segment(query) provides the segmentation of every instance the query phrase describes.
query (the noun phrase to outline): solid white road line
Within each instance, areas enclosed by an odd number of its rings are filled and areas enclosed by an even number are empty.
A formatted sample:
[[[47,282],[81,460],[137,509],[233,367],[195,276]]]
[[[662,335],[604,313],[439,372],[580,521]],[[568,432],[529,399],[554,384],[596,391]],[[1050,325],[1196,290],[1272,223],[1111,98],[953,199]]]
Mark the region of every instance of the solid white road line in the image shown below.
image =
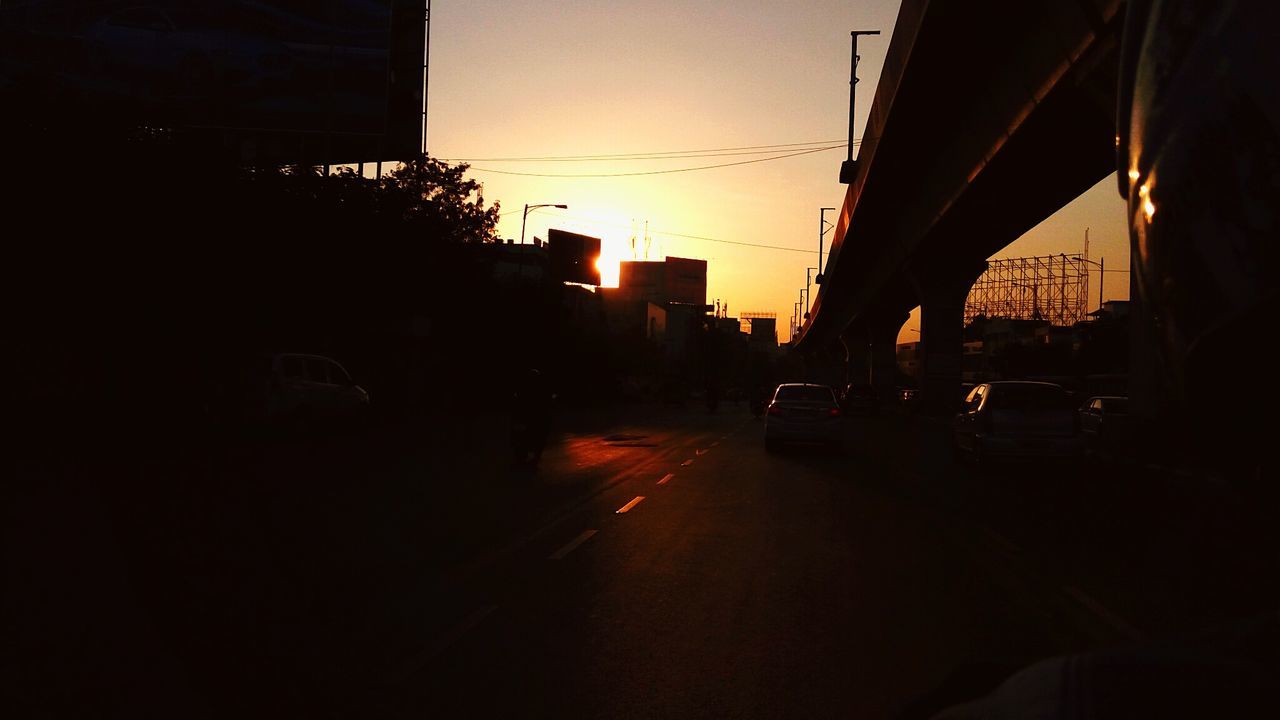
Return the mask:
[[[663,485],[670,481],[674,477],[674,473],[668,473],[661,479],[656,483],[659,485]]]
[[[598,532],[594,529],[590,529],[582,532],[581,534],[548,557],[549,560],[560,560],[584,543]]]
[[[643,496],[638,496],[616,511],[616,514],[620,514],[628,512],[646,498]]]

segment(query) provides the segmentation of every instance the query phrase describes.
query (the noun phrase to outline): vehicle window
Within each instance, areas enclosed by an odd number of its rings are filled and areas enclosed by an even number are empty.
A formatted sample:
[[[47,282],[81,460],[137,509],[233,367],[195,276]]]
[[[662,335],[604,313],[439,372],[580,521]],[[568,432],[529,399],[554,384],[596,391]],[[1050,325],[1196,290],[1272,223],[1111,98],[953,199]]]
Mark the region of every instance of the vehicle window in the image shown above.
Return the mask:
[[[812,402],[834,402],[834,396],[830,388],[813,386],[782,386],[778,390],[774,400]]]
[[[307,376],[311,381],[319,383],[330,383],[329,374],[328,370],[330,365],[328,361],[321,358],[306,358]]]
[[[969,393],[964,402],[964,406],[967,411],[972,411],[977,409],[980,404],[983,391],[982,385],[972,389]]]
[[[1059,386],[1027,384],[1028,385],[1012,385],[993,387],[988,404],[993,410],[1039,410],[1060,409],[1068,407],[1069,399],[1064,390]]]
[[[1128,414],[1128,399],[1113,399],[1105,402],[1105,404],[1100,403],[1100,409],[1104,407],[1108,413],[1123,414]]]
[[[285,356],[281,362],[281,373],[284,377],[294,379],[306,379],[306,371],[301,358],[294,356]]]
[[[333,384],[347,386],[353,384],[349,375],[342,367],[335,362],[328,363],[329,381]]]
[[[1102,411],[1103,405],[1102,400],[1098,399],[1094,399],[1090,404],[1089,409],[1091,412],[1098,413]]]

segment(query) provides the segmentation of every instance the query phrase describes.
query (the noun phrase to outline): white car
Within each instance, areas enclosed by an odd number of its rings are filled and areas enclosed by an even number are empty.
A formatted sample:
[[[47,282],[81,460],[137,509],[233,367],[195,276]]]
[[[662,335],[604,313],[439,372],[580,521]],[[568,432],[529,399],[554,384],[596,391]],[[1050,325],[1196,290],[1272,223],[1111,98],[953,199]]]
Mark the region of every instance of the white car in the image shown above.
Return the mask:
[[[1077,426],[1077,418],[1068,393],[1060,386],[1052,383],[1019,381],[1001,381],[979,384],[965,398],[963,410],[953,419],[953,440],[956,450],[976,463],[997,459],[1074,458],[1081,456],[1082,445]]]
[[[269,389],[266,410],[268,419],[287,421],[300,419],[315,420],[346,418],[357,415],[366,409],[370,401],[368,393],[354,382],[344,367],[334,360],[323,356],[303,354],[278,354],[271,357]]]
[[[818,443],[834,448],[840,444],[842,425],[842,412],[832,389],[825,385],[794,383],[787,383],[778,386],[765,414],[765,447],[767,451],[774,451],[784,442]]]

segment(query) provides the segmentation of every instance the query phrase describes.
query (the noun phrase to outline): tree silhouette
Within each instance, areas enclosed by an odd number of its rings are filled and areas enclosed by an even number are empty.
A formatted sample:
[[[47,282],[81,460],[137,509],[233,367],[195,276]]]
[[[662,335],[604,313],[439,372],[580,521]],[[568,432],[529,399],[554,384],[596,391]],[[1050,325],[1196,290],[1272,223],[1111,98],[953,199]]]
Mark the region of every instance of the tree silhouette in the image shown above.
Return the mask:
[[[381,178],[365,178],[351,168],[342,168],[326,176],[316,167],[293,165],[273,173],[273,180],[286,192],[313,202],[325,212],[378,220],[409,230],[416,236],[440,242],[460,244],[495,242],[499,203],[486,208],[480,183],[466,177],[467,164],[454,165],[423,155],[419,155],[404,162]]]
[[[422,154],[402,164],[382,179],[379,190],[383,207],[394,211],[403,220],[426,231],[428,235],[448,242],[465,243],[492,242],[496,240],[495,231],[500,204],[485,208],[481,185],[464,175],[470,166],[464,163],[455,166]]]

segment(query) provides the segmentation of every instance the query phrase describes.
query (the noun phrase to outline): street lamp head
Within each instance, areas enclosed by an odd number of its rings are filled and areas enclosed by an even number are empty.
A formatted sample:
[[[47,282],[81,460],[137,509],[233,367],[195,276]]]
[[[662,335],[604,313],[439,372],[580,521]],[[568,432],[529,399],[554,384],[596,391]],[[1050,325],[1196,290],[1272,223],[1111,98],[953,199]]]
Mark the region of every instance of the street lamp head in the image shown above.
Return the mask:
[[[521,242],[522,246],[524,244],[525,226],[528,214],[533,210],[546,207],[552,207],[560,209],[567,209],[567,205],[563,204],[534,204],[536,205],[525,204],[522,219]]]

